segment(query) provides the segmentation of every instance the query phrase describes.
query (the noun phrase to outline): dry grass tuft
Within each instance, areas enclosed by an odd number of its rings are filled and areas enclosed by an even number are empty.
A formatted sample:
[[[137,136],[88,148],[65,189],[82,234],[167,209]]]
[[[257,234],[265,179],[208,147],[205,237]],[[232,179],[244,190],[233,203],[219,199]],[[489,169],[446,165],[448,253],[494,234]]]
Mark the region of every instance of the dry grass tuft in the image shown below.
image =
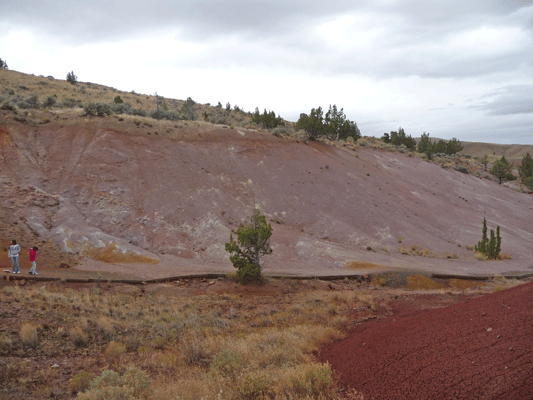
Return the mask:
[[[454,289],[466,290],[467,289],[476,288],[484,285],[480,281],[476,281],[463,279],[450,279],[449,282],[449,286]]]
[[[115,363],[119,361],[124,353],[126,352],[126,346],[123,344],[118,342],[112,341],[107,345],[107,346],[104,352],[104,355],[109,362],[113,362]]]
[[[35,347],[38,343],[38,337],[37,326],[30,322],[24,322],[21,327],[19,332],[22,342],[27,345],[33,346]]]
[[[404,287],[408,289],[418,290],[422,289],[429,290],[439,289],[443,289],[447,286],[445,284],[437,282],[427,277],[420,275],[411,275],[407,277],[407,283]]]
[[[497,258],[499,260],[511,260],[512,258],[512,256],[510,254],[506,253],[500,253]]]
[[[363,261],[349,261],[344,263],[344,267],[350,269],[381,269],[386,268],[381,265],[369,262]]]
[[[113,322],[108,318],[104,316],[101,316],[97,321],[97,325],[99,329],[104,335],[106,337],[110,338],[114,336],[115,332],[114,325],[113,327]]]
[[[78,326],[75,326],[70,329],[69,333],[74,343],[77,347],[82,347],[88,344],[88,334],[84,331],[82,327]]]

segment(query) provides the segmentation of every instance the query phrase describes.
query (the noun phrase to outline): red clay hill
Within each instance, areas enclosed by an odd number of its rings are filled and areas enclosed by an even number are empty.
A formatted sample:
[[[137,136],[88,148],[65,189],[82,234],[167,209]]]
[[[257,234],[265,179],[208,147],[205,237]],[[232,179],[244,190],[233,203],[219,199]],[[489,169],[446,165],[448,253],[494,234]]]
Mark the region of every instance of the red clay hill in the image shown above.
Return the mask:
[[[86,256],[78,268],[96,271],[126,272],[132,276],[156,278],[184,273],[229,272],[233,269],[223,248],[232,231],[257,206],[263,210],[275,230],[271,241],[275,252],[267,259],[266,274],[329,275],[369,272],[373,269],[423,270],[436,273],[464,274],[532,273],[531,246],[533,239],[533,197],[485,180],[403,154],[360,145],[305,142],[264,132],[198,122],[161,122],[139,117],[82,117],[80,112],[42,112],[25,121],[9,111],[0,111],[0,219],[4,242],[17,232],[24,246],[35,240],[48,240],[60,249]],[[501,227],[502,249],[512,259],[490,262],[478,261],[467,247],[480,240],[483,217],[487,219],[489,228]]]

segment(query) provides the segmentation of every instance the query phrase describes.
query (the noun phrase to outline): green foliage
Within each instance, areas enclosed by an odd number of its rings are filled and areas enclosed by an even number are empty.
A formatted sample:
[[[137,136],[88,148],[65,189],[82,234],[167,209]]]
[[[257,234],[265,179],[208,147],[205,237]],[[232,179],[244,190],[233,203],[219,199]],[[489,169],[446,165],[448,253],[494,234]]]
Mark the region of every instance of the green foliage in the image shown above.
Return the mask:
[[[93,102],[86,104],[83,108],[87,116],[95,116],[102,117],[107,115],[111,115],[113,113],[111,105],[103,103],[91,103]]]
[[[236,242],[231,234],[229,242],[225,244],[225,249],[230,255],[230,260],[237,271],[237,278],[240,283],[244,284],[255,281],[261,281],[262,277],[261,273],[262,269],[261,258],[265,255],[271,254],[272,250],[269,240],[272,234],[272,228],[270,224],[267,224],[265,216],[256,208],[248,222],[240,226],[235,232],[237,238]]]
[[[493,229],[491,229],[490,234],[490,239],[488,238],[487,233],[487,227],[486,220],[484,217],[483,223],[482,234],[482,238],[475,247],[475,251],[482,253],[488,258],[493,259],[497,258],[501,250],[501,245],[500,228],[501,227],[497,226],[496,235]]]
[[[429,136],[429,133],[424,132],[422,135],[417,147],[417,151],[426,155],[428,159],[431,159],[434,154],[441,154],[452,155],[457,153],[463,149],[461,142],[455,138],[448,141],[440,140],[437,142],[432,142]]]
[[[124,103],[123,99],[118,95],[114,98],[114,103],[117,104],[119,104]]]
[[[48,96],[46,100],[42,103],[43,108],[49,108],[56,104],[56,98],[52,96]]]
[[[8,69],[8,66],[6,61],[1,59],[0,57],[0,69]]]
[[[324,118],[322,108],[318,107],[317,109],[312,109],[309,115],[301,112],[299,119],[296,124],[296,129],[303,129],[307,134],[308,140],[315,140],[322,136],[325,136],[326,130],[324,123]]]
[[[516,180],[516,177],[512,175],[511,170],[512,172],[512,165],[506,160],[504,156],[503,156],[493,164],[493,166],[489,172],[497,178],[499,179],[499,184],[506,180]]]
[[[533,175],[532,177],[528,177],[524,179],[523,179],[522,183],[530,189],[533,190]]]
[[[228,102],[227,101],[226,107],[226,111],[231,111],[231,104]]]
[[[392,145],[399,146],[403,145],[411,150],[415,150],[416,146],[416,142],[414,138],[406,135],[404,129],[400,127],[398,131],[391,131],[390,134],[386,133],[380,139],[386,143],[394,144]]]
[[[426,155],[430,154],[428,157],[430,160],[431,156],[431,149],[432,143],[428,133],[424,132],[422,135],[417,147],[417,151],[420,153],[425,153]]]
[[[76,75],[75,75],[73,71],[72,71],[68,73],[66,78],[67,82],[71,83],[72,84],[76,84],[78,79]]]
[[[136,368],[132,367],[126,370],[122,377],[119,373],[109,370],[104,370],[100,376],[92,380],[87,391],[78,394],[76,400],[130,400],[145,399],[150,395],[151,391],[150,387],[151,383],[150,378],[142,371]]]
[[[533,177],[533,160],[529,152],[523,157],[521,164],[518,168],[519,173],[522,180],[524,181],[525,179]]]
[[[18,107],[25,109],[38,109],[42,106],[38,99],[38,96],[34,94],[34,95],[31,96],[18,103]]]
[[[274,111],[267,112],[265,108],[263,114],[260,114],[259,110],[256,106],[255,112],[251,115],[252,122],[262,126],[265,129],[273,129],[279,126],[284,126],[285,124],[283,120],[280,116],[276,117],[276,115]]]
[[[181,109],[181,113],[183,117],[183,119],[192,121],[196,119],[195,114],[195,106],[196,104],[194,100],[193,101],[191,97],[188,97],[184,104],[182,105]]]
[[[355,141],[361,137],[361,133],[355,122],[347,119],[342,109],[338,110],[336,105],[331,106],[324,117],[322,108],[312,109],[309,115],[302,113],[296,125],[296,128],[305,130],[309,140],[315,140],[324,136],[331,140],[344,140],[351,138]]]
[[[479,160],[482,165],[484,165],[484,170],[487,171],[487,166],[489,162],[488,157],[488,155],[486,154]]]

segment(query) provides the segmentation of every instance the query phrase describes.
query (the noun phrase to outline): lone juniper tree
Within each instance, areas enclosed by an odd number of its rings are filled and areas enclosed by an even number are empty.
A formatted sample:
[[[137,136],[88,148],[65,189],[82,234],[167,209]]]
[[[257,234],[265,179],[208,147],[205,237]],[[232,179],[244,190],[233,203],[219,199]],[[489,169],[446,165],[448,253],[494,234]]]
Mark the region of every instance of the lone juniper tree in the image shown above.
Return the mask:
[[[261,276],[262,267],[261,258],[265,255],[271,254],[272,250],[269,240],[272,234],[272,228],[270,224],[267,224],[265,216],[256,208],[246,224],[241,224],[235,232],[237,238],[236,242],[231,234],[229,242],[225,244],[225,249],[230,255],[230,259],[233,265],[237,270],[237,279],[243,284],[254,281],[262,281],[262,274]]]

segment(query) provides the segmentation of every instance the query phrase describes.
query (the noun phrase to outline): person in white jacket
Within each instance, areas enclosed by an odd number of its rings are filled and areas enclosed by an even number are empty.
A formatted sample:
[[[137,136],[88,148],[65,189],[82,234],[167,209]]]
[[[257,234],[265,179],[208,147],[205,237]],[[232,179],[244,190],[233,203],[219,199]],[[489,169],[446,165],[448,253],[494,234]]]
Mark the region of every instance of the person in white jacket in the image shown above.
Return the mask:
[[[12,265],[12,273],[16,273],[20,274],[19,261],[19,257],[20,247],[17,243],[16,240],[12,240],[12,244],[9,246],[8,255],[10,257]]]

